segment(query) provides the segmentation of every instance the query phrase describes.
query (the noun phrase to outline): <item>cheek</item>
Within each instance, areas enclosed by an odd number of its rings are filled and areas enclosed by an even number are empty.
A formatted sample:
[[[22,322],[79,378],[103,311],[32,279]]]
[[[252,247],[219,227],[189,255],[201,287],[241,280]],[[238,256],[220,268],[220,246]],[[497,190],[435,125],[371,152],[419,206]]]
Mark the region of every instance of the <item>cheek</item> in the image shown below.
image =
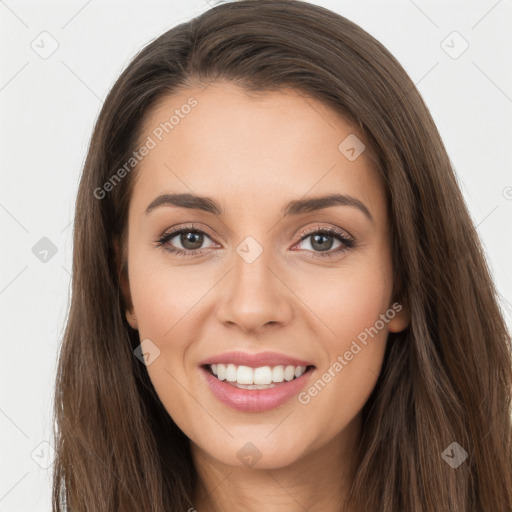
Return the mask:
[[[321,288],[317,286],[308,296],[308,303],[322,321],[329,329],[321,330],[326,334],[318,340],[325,355],[322,367],[318,369],[316,378],[299,398],[299,402],[315,416],[320,414],[325,418],[324,425],[334,433],[341,426],[349,423],[364,405],[375,386],[382,366],[388,334],[388,322],[395,315],[390,306],[391,294],[390,269],[382,262],[373,266],[367,266],[358,270],[354,268],[346,271],[336,282],[326,280]]]
[[[322,330],[322,343],[331,356],[347,349],[353,339],[375,324],[381,314],[385,313],[390,306],[392,286],[391,269],[387,261],[382,261],[376,257],[335,269],[328,269],[327,274],[301,272],[301,278],[297,278],[295,290],[300,297],[304,297],[307,304],[316,317],[326,328]],[[386,331],[379,322],[380,330]]]
[[[389,305],[390,297],[390,290],[387,277],[381,274],[366,274],[359,277],[352,275],[338,292],[331,290],[332,303],[331,308],[331,315],[335,326],[334,329],[340,339],[345,341],[354,339],[361,333],[375,324],[381,314],[385,312]]]
[[[189,376],[185,365],[186,354],[191,341],[198,338],[193,331],[202,323],[194,317],[200,311],[199,302],[211,286],[194,271],[183,267],[170,268],[159,264],[152,263],[148,256],[142,257],[133,256],[130,261],[130,290],[138,325],[140,341],[149,339],[154,345],[148,345],[159,353],[146,368],[156,392],[168,413],[183,431],[189,432],[193,423],[192,419],[198,417],[197,403],[187,393]]]
[[[215,281],[210,279],[205,271],[195,266],[179,266],[172,268],[159,262],[155,262],[149,255],[134,256],[130,262],[130,290],[139,328],[140,337],[161,340],[173,339],[173,345],[180,340],[173,335],[183,326],[189,324],[201,299],[213,285]]]

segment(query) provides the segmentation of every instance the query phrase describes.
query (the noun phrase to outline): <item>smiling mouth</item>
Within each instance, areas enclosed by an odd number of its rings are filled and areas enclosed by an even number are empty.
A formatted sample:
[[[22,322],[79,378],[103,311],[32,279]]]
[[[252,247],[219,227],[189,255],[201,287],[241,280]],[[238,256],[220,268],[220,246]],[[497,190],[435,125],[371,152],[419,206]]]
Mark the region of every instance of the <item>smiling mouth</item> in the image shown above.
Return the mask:
[[[268,389],[280,386],[297,379],[301,377],[305,374],[314,370],[314,365],[303,366],[281,365],[252,368],[247,366],[230,364],[207,364],[202,366],[205,370],[219,380],[236,388],[250,390],[261,390]]]

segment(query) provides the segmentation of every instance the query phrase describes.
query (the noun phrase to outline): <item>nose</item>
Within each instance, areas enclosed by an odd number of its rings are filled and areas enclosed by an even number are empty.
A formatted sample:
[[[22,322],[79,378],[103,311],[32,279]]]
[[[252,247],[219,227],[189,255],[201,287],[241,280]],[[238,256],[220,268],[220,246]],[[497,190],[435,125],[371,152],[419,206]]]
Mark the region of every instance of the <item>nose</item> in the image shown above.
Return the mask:
[[[224,324],[236,325],[245,332],[257,332],[265,329],[268,324],[287,324],[293,316],[293,293],[287,286],[284,278],[275,267],[270,256],[270,251],[264,250],[256,260],[249,262],[237,254],[234,257],[233,267],[224,280],[224,284],[219,290],[219,301],[217,309],[218,320]]]

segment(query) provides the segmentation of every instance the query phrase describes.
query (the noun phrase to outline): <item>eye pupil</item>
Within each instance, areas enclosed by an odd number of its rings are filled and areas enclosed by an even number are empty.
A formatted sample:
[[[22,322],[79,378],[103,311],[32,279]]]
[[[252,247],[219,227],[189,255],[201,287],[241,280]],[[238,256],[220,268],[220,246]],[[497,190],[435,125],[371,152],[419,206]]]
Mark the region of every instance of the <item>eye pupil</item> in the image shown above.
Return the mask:
[[[200,248],[203,243],[203,234],[196,232],[188,231],[190,232],[182,233],[180,237],[180,241],[186,250],[194,250]],[[186,246],[191,242],[192,246]]]
[[[331,249],[333,242],[333,237],[328,235],[318,234],[316,234],[312,236],[312,247],[321,251],[323,251]],[[329,243],[325,244],[319,243],[319,239],[327,239]],[[319,244],[316,246],[314,245]]]

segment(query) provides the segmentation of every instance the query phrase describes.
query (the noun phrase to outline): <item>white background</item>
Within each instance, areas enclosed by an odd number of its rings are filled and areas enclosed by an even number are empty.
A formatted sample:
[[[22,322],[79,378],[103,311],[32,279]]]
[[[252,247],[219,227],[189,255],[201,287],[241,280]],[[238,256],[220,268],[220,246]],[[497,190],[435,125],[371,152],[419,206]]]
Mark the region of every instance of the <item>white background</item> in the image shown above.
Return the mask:
[[[72,247],[71,241],[73,214],[78,181],[95,119],[109,88],[139,49],[163,32],[211,7],[204,0],[124,1],[75,0],[62,2],[0,0],[1,67],[0,74],[1,159],[0,210],[1,244],[0,259],[0,300],[2,357],[0,361],[0,512],[50,511],[51,465],[46,470],[37,464],[51,464],[51,448],[44,442],[50,440],[53,384],[58,350],[68,308]],[[512,43],[512,0],[435,1],[353,1],[312,1],[350,18],[382,42],[402,64],[420,90],[441,133],[484,246],[510,324],[512,305],[512,244],[510,239],[512,214],[511,132],[512,120],[512,73],[510,63]],[[470,44],[467,50],[454,60],[440,45],[455,30]],[[39,35],[46,30],[58,44],[57,50],[44,60],[32,48],[31,43],[42,45]],[[58,252],[46,262],[40,261],[31,250],[42,237],[50,238]],[[444,42],[456,53],[463,41],[452,35]]]

